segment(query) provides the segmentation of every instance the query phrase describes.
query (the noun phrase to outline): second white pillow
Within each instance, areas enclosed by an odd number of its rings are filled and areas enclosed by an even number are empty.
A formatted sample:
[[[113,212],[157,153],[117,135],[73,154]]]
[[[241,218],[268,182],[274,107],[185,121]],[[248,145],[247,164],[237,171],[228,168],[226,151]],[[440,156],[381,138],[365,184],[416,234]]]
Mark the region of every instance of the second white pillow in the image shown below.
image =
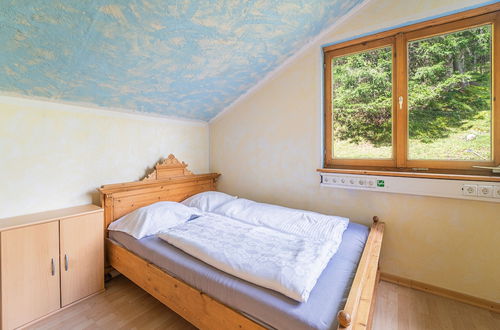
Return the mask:
[[[205,191],[207,192],[202,192],[192,196],[188,198],[181,202],[183,204],[187,206],[197,208],[202,211],[207,212],[211,212],[215,209],[224,204],[230,201],[237,199],[237,197],[226,194],[221,192],[213,191]]]
[[[314,239],[341,241],[343,233],[348,225],[350,219],[342,217],[327,215],[309,211],[288,208],[271,204],[259,203],[246,199],[240,198],[227,203],[212,211],[222,215],[259,226],[266,226],[274,229],[293,234]]]

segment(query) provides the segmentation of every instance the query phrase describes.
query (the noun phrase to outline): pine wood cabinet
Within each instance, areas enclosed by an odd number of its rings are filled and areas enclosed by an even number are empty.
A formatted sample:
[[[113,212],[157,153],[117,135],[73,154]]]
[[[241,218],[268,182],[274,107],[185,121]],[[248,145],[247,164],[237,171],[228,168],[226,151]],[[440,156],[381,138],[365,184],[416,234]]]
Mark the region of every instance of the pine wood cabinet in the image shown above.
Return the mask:
[[[10,329],[23,324],[59,309],[60,305],[59,274],[59,244],[58,221],[14,230],[2,232],[1,237],[2,309],[3,329]]]
[[[50,314],[81,299],[104,290],[104,229],[102,208],[92,205],[77,207],[0,220],[0,261],[1,329],[12,329],[31,322],[46,315]]]
[[[75,217],[60,222],[60,240],[61,290],[61,303],[63,307],[91,294],[103,289],[104,269],[104,253],[103,246],[104,242],[103,231],[103,217],[102,212]]]

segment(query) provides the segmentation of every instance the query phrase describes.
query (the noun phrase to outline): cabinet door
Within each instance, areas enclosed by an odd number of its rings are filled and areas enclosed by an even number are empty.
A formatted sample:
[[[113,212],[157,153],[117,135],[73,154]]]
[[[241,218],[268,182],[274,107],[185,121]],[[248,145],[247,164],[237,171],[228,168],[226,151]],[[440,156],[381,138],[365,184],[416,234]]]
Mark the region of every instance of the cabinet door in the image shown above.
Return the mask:
[[[99,212],[66,219],[60,221],[61,262],[61,299],[63,307],[89,295],[98,292],[104,288],[104,237],[103,216],[103,212]]]
[[[53,222],[5,231],[0,234],[1,267],[2,329],[11,329],[25,324],[60,308],[59,253],[59,222]]]

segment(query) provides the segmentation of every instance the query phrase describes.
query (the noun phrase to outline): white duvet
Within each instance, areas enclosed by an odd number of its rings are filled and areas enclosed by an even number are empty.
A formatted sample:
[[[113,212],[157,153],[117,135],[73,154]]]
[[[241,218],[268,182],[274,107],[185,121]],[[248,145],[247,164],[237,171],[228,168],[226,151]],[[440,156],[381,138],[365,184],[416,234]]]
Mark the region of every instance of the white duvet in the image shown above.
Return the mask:
[[[162,239],[195,257],[223,271],[253,283],[279,292],[297,301],[305,302],[319,277],[331,258],[338,249],[345,226],[338,226],[339,235],[334,235],[335,239],[320,239],[300,236],[270,228],[246,223],[219,215],[213,214],[207,214],[198,218],[172,228],[166,232],[157,235]]]

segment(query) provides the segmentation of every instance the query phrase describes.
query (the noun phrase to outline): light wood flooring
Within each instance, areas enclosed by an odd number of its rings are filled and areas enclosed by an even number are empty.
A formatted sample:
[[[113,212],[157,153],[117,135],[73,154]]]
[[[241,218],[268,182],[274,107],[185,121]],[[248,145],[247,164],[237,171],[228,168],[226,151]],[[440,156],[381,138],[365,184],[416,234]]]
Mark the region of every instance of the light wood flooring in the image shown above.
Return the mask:
[[[373,326],[373,330],[382,330],[399,329],[404,330],[408,329],[422,330],[427,329],[446,330],[450,329],[457,330],[491,330],[500,330],[500,314],[484,309],[459,302],[442,297],[416,290],[390,283],[381,280],[377,293]]]
[[[182,330],[195,328],[144,291],[121,275],[107,283],[107,289],[104,293],[97,295],[32,325],[27,329],[158,329],[169,329]],[[374,330],[410,329],[414,330],[433,329],[495,330],[500,329],[500,315],[486,310],[444,298],[385,282],[381,282],[377,294],[377,301],[373,326]]]

